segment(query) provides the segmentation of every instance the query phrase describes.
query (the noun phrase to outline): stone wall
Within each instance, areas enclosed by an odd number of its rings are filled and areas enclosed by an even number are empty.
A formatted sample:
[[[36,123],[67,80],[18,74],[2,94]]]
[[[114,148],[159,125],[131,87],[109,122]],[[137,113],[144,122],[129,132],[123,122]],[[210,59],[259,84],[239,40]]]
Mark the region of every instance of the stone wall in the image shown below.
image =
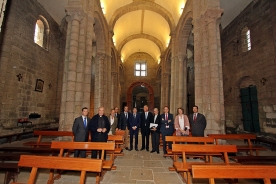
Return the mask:
[[[10,2],[5,19],[5,26],[1,32],[0,59],[0,120],[3,127],[16,126],[17,118],[28,118],[30,113],[36,113],[41,114],[41,118],[29,120],[35,123],[44,123],[50,121],[59,117],[63,68],[65,45],[65,41],[66,33],[59,26],[41,5],[35,0],[21,1],[23,0],[14,0]],[[47,21],[49,25],[49,45],[47,50],[34,43],[34,35],[36,22],[40,16],[43,16]],[[41,92],[35,91],[36,81],[38,79],[44,80],[43,91]]]
[[[224,29],[222,33],[222,50],[223,72],[226,121],[226,127],[235,131],[238,127],[242,129],[242,109],[240,101],[240,88],[244,88],[250,85],[256,86],[258,93],[258,101],[259,119],[261,132],[272,133],[276,133],[276,111],[275,107],[276,103],[276,88],[275,84],[276,74],[276,18],[276,1],[257,0],[253,2]],[[246,26],[250,29],[252,49],[246,52],[242,52],[241,41],[241,31],[244,26]]]
[[[161,80],[162,79],[157,79],[157,72],[158,64],[149,54],[145,53],[135,53],[130,56],[123,64],[125,69],[124,76],[124,83],[122,87],[121,85],[121,94],[122,94],[121,98],[121,102],[126,102],[126,98],[127,91],[130,85],[135,82],[144,82],[148,84],[153,88],[154,92],[154,97],[155,103],[154,101],[154,106],[159,108],[160,104],[160,97],[161,93],[160,86],[160,82],[156,82]],[[137,60],[142,61],[140,60],[145,60],[147,63],[147,75],[146,77],[142,77],[134,76],[134,65]],[[157,103],[155,102],[159,102],[159,104]]]

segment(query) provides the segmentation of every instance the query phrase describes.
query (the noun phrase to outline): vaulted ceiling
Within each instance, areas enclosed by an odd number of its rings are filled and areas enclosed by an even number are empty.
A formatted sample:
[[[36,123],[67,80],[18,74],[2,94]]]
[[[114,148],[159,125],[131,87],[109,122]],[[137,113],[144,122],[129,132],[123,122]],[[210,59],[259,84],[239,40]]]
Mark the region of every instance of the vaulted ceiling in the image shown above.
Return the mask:
[[[99,0],[110,30],[114,31],[113,39],[114,45],[121,54],[124,61],[132,54],[138,52],[145,52],[151,55],[157,63],[163,50],[165,50],[169,43],[171,30],[175,28],[178,22],[185,4],[187,0],[112,0]],[[224,9],[224,14],[222,18],[222,28],[226,27],[252,0],[221,0],[221,8]],[[64,16],[65,16],[64,7],[68,2],[68,0],[38,0],[59,24]]]

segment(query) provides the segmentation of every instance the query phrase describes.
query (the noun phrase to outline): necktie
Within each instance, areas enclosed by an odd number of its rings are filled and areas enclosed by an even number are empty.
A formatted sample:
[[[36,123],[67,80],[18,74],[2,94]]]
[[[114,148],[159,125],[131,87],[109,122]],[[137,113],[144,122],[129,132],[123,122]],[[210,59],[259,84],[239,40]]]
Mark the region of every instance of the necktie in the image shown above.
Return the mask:
[[[196,121],[196,114],[194,114],[194,119],[193,119],[195,123]]]
[[[86,118],[84,118],[84,126],[86,129]]]
[[[168,120],[168,115],[166,114],[165,120]]]
[[[127,115],[127,113],[125,113],[126,120],[128,118]]]
[[[145,114],[145,118],[147,119],[147,111]]]
[[[136,114],[134,114],[134,120],[136,118]]]

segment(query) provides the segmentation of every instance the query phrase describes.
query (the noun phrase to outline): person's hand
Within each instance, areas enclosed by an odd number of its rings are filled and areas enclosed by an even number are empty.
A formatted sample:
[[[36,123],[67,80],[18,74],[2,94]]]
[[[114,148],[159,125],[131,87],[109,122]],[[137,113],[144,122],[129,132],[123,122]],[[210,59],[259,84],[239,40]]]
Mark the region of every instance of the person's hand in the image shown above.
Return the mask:
[[[187,129],[187,127],[185,127],[184,131],[188,130]]]
[[[118,131],[118,128],[116,128],[116,131]]]
[[[98,128],[97,131],[98,132],[102,132],[102,128]]]
[[[172,120],[168,120],[169,124],[171,121]]]
[[[106,128],[104,128],[103,127],[102,132],[106,132]]]

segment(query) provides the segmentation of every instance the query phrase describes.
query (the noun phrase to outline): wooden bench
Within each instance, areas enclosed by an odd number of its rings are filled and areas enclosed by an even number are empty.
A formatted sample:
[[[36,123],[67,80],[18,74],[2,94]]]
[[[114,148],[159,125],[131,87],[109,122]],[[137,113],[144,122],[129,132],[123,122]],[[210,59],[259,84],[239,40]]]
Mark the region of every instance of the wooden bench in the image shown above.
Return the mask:
[[[96,179],[96,183],[98,184],[100,181],[100,174],[102,170],[102,163],[104,161],[97,159],[92,159],[76,158],[66,157],[44,156],[34,156],[22,155],[19,161],[18,166],[23,167],[32,167],[31,173],[28,182],[28,184],[34,184],[38,168],[51,169],[71,170],[76,171],[81,171],[80,182],[80,184],[84,184],[85,182],[86,173],[87,171],[92,172],[96,172],[97,174]]]
[[[117,144],[116,146],[121,147],[119,146],[123,145],[125,140],[124,139],[125,130],[119,130],[115,132],[115,135],[119,135],[123,137],[122,141],[117,141],[116,145]],[[127,146],[128,146],[128,145],[127,144]]]
[[[237,147],[234,145],[196,145],[178,144],[173,144],[172,147],[172,151],[175,152],[182,152],[183,161],[181,162],[173,162],[173,166],[177,172],[182,173],[183,173],[183,178],[186,179],[188,184],[192,183],[191,182],[191,174],[190,174],[192,166],[193,165],[215,164],[216,165],[225,164],[229,164],[229,160],[228,155],[229,152],[237,152]],[[186,155],[189,153],[219,153],[217,152],[222,152],[224,157],[224,162],[220,162],[216,163],[211,162],[205,163],[207,162],[187,162]]]
[[[40,148],[32,147],[0,147],[0,151],[5,152],[16,153],[14,152],[19,153],[28,153],[39,154],[43,153],[44,154],[49,153],[47,154],[57,155],[58,152],[59,154],[59,149],[53,149],[46,147],[38,147]]]
[[[42,142],[42,138],[43,136],[47,136],[62,137],[67,136],[71,137],[71,141],[73,142],[74,140],[74,136],[73,132],[69,131],[35,131],[33,132],[34,136],[38,136],[38,138],[36,142],[29,142],[23,143],[24,146],[41,147],[49,147],[51,146],[51,142]]]
[[[276,156],[232,156],[229,158],[239,163],[244,164],[251,164],[268,165],[273,165],[271,164],[275,165],[276,163]]]
[[[210,144],[214,144],[214,138],[208,137],[197,137],[179,136],[165,136],[166,142],[172,142],[172,144],[186,143],[195,144],[205,144],[203,145]],[[173,160],[176,161],[179,155],[182,155],[182,152],[172,152],[172,149],[167,148],[167,154],[164,156],[173,156]],[[191,157],[196,156],[206,156],[207,161],[208,159],[208,154],[202,153],[189,153],[189,154]],[[222,153],[212,153],[213,156],[217,155],[218,156],[222,155],[220,154]]]
[[[193,165],[192,168],[192,172],[193,178],[209,178],[209,184],[215,184],[215,178],[229,178],[242,179],[240,178],[247,179],[263,179],[264,184],[271,184],[271,180],[269,179],[275,179],[276,177],[276,166],[266,166],[252,165],[248,166],[242,165],[237,166],[231,165],[220,166],[214,165]]]
[[[120,148],[121,143],[122,145],[123,140],[123,136],[121,135],[108,135],[108,141],[110,141],[114,143],[115,145],[114,156],[123,156],[124,154],[122,152],[122,148]],[[112,152],[108,151],[107,151],[108,154]]]
[[[263,150],[267,150],[264,147],[260,146],[253,146],[251,140],[257,139],[255,134],[210,134],[207,136],[214,138],[217,145],[219,144],[219,139],[224,139],[237,140],[241,139],[242,140],[246,140],[248,144],[249,145],[237,145],[237,148],[238,152],[246,152],[246,153],[250,152],[250,155],[253,155],[253,151],[255,151],[257,156],[259,156],[259,151]]]
[[[268,144],[270,147],[271,151],[272,151],[276,150],[276,140],[274,139],[263,137],[257,137],[255,141],[253,142],[257,143],[261,143]]]
[[[24,135],[31,134],[34,132],[32,131],[28,131],[24,132],[16,133],[4,135],[0,135],[0,139],[7,139],[7,142],[10,143],[11,143],[14,137],[15,137],[16,142],[17,141],[20,140],[20,141],[22,140],[22,136]]]

